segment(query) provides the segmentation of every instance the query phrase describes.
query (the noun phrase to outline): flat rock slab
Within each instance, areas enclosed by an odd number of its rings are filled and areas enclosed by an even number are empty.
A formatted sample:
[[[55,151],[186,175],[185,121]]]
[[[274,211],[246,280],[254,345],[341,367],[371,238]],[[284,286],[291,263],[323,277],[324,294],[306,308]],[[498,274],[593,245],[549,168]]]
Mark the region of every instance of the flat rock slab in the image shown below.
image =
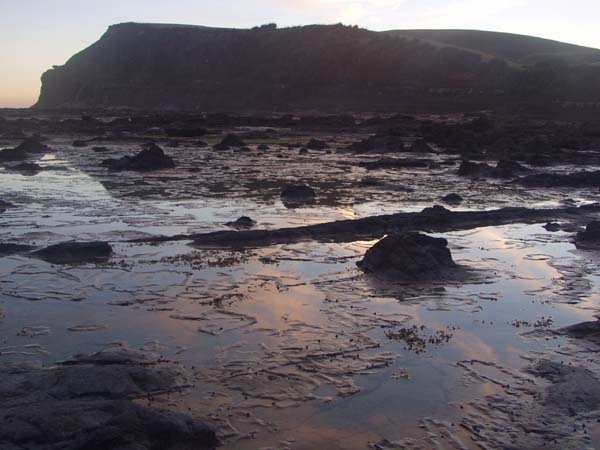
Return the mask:
[[[55,264],[69,264],[104,261],[107,260],[112,256],[113,252],[112,247],[108,243],[100,241],[92,242],[69,242],[52,245],[37,251],[33,252],[33,255],[45,261]]]
[[[140,353],[122,348],[90,355],[84,355],[49,368],[0,366],[0,415],[2,419],[0,430],[0,447],[4,450],[102,450],[109,449],[132,450],[151,450],[214,449],[219,443],[213,430],[204,423],[184,414],[153,408],[134,402],[134,400],[176,391],[184,387],[185,378],[178,366],[139,364],[140,359],[147,364],[153,357],[141,357]]]

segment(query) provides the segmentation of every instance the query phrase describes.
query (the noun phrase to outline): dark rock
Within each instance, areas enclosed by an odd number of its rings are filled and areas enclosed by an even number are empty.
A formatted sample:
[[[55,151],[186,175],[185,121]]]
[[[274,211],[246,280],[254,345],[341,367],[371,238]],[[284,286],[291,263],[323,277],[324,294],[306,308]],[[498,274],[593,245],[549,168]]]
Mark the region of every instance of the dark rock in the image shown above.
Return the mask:
[[[489,176],[493,171],[493,167],[485,163],[477,163],[467,160],[463,160],[458,170],[458,176],[480,177],[484,177]]]
[[[328,144],[326,142],[316,139],[312,138],[306,145],[306,148],[312,150],[324,150],[330,148]]]
[[[112,248],[109,243],[98,241],[93,242],[68,242],[52,245],[43,249],[33,252],[33,255],[53,264],[66,264],[105,261],[111,257],[113,252]]]
[[[262,151],[264,151],[269,150],[269,146],[265,144],[260,144],[257,146],[257,150]]]
[[[529,175],[521,178],[520,182],[526,186],[537,187],[600,187],[600,171],[590,171],[588,172],[577,172],[566,174],[544,173]]]
[[[214,449],[219,443],[214,431],[208,426],[188,415],[149,407],[136,403],[135,399],[145,399],[165,393],[173,393],[183,388],[183,374],[177,366],[166,366],[146,361],[138,362],[136,354],[130,359],[123,348],[120,352],[113,352],[110,365],[102,364],[104,352],[41,368],[25,368],[13,369],[9,366],[0,366],[0,415],[3,419],[0,429],[0,448],[15,450],[102,450],[106,449],[133,450],[153,450]]]
[[[548,223],[544,225],[544,227],[547,231],[552,232],[560,231],[561,227],[562,226],[558,223],[554,222],[548,222]]]
[[[600,341],[600,320],[593,321],[589,321],[576,324],[563,328],[559,330],[559,334],[563,334],[576,339],[592,339],[595,341]]]
[[[207,134],[207,130],[203,128],[166,128],[164,131],[168,137],[188,138],[195,137],[199,137],[203,136]]]
[[[409,158],[383,158],[376,161],[368,162],[363,162],[359,163],[359,166],[364,167],[368,170],[388,169],[411,168],[421,168],[428,167],[433,161],[429,159]]]
[[[435,238],[419,233],[408,233],[400,234],[392,233],[381,240],[368,250],[362,260],[357,263],[358,267],[367,273],[379,274],[414,279],[426,278],[439,275],[444,270],[457,268],[452,258],[450,251],[447,247],[447,241],[442,238]]]
[[[442,201],[448,204],[458,204],[462,202],[463,198],[459,195],[455,193],[451,193],[446,195],[441,198]]]
[[[595,246],[600,245],[600,221],[593,221],[587,225],[585,231],[581,231],[576,235],[575,242],[578,247]]]
[[[21,173],[25,175],[34,175],[42,171],[44,169],[36,163],[28,162],[23,162],[18,164],[17,164],[10,167],[11,170]]]
[[[73,147],[84,147],[88,146],[88,142],[84,140],[74,140],[72,144]]]
[[[234,221],[225,223],[225,225],[236,229],[249,229],[253,228],[256,224],[256,221],[252,220],[251,218],[246,216],[243,216]]]
[[[96,152],[97,153],[101,153],[110,151],[110,149],[104,146],[94,146],[93,148],[92,146],[92,151]]]
[[[225,148],[236,147],[241,147],[246,146],[246,143],[238,136],[234,134],[227,134],[221,141],[218,145]]]
[[[298,153],[300,154],[298,155],[305,155],[309,153],[307,148],[303,148],[305,147],[301,148],[300,149]]]
[[[48,145],[44,144],[40,141],[40,138],[36,136],[31,137],[27,138],[18,146],[14,149],[26,152],[28,154],[39,154],[51,152],[53,150]]]
[[[500,160],[492,174],[494,177],[501,178],[513,178],[520,174],[530,172],[530,169],[527,168],[515,161],[509,160]]]
[[[406,150],[403,137],[399,135],[391,134],[376,134],[357,142],[352,143],[347,149],[359,153],[364,152],[405,152]]]
[[[150,144],[135,156],[125,156],[118,159],[113,158],[104,160],[101,164],[110,170],[119,171],[149,171],[174,168],[175,164],[172,158],[164,153],[162,149],[155,144]]]
[[[6,149],[0,150],[0,162],[16,161],[20,161],[26,159],[29,155],[23,150],[15,148],[8,148]]]
[[[435,149],[428,144],[425,140],[421,139],[417,139],[413,144],[410,149],[411,152],[420,153],[436,153]]]
[[[365,178],[361,179],[358,185],[362,187],[375,187],[380,186],[383,184],[379,180],[373,177],[363,177]]]
[[[280,195],[283,202],[286,207],[291,208],[312,204],[315,202],[316,193],[311,187],[305,184],[301,184],[297,185],[288,185],[283,188]]]
[[[549,380],[551,384],[546,390],[546,394],[543,401],[546,406],[577,412],[583,412],[597,409],[600,405],[600,381],[589,371],[583,367],[572,366],[555,361],[543,360],[528,370],[535,375]]]
[[[485,163],[478,163],[466,160],[463,160],[459,168],[458,173],[459,176],[501,178],[514,178],[519,174],[525,173],[530,170],[515,161],[507,160],[502,160],[497,163],[496,167],[493,167]]]
[[[10,208],[16,207],[15,206],[15,205],[9,202],[8,202],[1,200],[0,201],[0,212],[2,212]]]
[[[204,148],[209,146],[207,142],[200,140],[198,141],[196,141],[195,144],[196,146]]]
[[[32,247],[27,245],[11,243],[0,243],[0,256],[7,256],[15,254],[26,253],[32,250]]]

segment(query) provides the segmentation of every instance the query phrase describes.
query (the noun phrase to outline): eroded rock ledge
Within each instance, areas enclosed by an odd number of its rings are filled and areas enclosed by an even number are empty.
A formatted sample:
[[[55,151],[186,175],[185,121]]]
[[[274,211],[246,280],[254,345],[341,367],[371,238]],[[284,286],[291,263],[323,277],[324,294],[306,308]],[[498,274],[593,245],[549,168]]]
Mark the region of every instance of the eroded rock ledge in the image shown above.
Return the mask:
[[[344,220],[312,225],[268,230],[226,231],[168,236],[157,236],[148,238],[136,239],[129,242],[162,242],[180,240],[193,240],[194,245],[206,247],[253,247],[313,240],[324,242],[349,242],[364,239],[376,239],[391,232],[427,231],[432,232],[442,232],[488,226],[495,226],[516,223],[537,223],[560,219],[576,221],[581,221],[600,213],[600,203],[575,207],[534,209],[515,207],[484,211],[452,211],[440,206],[425,209],[420,212],[382,215],[352,220]]]

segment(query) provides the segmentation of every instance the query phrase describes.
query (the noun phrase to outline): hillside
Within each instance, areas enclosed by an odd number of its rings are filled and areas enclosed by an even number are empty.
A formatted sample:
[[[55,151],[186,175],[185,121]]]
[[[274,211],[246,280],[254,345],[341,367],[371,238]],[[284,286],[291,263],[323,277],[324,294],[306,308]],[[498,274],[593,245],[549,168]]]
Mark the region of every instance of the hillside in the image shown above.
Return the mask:
[[[249,30],[177,25],[125,23],[111,26],[99,41],[74,56],[63,66],[56,66],[42,75],[42,88],[37,107],[49,108],[64,107],[186,108],[203,110],[288,109],[299,108],[339,110],[350,109],[393,109],[401,105],[457,102],[477,105],[505,99],[556,99],[600,101],[600,67],[591,64],[600,60],[600,51],[536,38],[498,33],[466,31],[424,30],[377,32],[339,25],[318,25],[278,29],[272,25]]]

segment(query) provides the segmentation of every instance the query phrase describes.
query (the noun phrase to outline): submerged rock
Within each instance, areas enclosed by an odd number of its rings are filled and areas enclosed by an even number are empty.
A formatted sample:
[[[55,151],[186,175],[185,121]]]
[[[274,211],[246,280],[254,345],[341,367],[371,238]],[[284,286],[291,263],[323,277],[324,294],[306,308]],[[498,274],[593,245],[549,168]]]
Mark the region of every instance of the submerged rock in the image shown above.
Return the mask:
[[[102,161],[101,165],[106,167],[110,170],[119,171],[149,171],[173,168],[175,167],[175,162],[171,157],[165,154],[161,147],[155,144],[150,144],[141,151],[136,156],[124,156],[118,159],[112,158]]]
[[[305,184],[300,184],[298,185],[291,185],[285,186],[282,190],[280,195],[282,200],[287,207],[294,207],[314,203],[316,195],[315,191],[309,186]]]
[[[396,233],[390,234],[378,242],[367,251],[363,259],[357,263],[358,267],[367,273],[380,274],[389,276],[413,279],[418,279],[435,277],[447,269],[457,269],[456,265],[453,260],[445,238],[434,238],[427,235],[412,232],[400,234]]]
[[[10,243],[0,243],[0,256],[7,256],[22,253],[26,253],[32,250],[32,247],[27,245],[22,244]]]
[[[112,256],[113,250],[109,243],[99,241],[93,242],[67,242],[53,245],[34,252],[33,255],[53,264],[64,264],[79,263],[103,261],[108,259]]]
[[[249,229],[253,228],[256,224],[256,221],[255,221],[249,217],[245,216],[243,216],[237,219],[237,220],[225,223],[225,225],[236,229]]]

